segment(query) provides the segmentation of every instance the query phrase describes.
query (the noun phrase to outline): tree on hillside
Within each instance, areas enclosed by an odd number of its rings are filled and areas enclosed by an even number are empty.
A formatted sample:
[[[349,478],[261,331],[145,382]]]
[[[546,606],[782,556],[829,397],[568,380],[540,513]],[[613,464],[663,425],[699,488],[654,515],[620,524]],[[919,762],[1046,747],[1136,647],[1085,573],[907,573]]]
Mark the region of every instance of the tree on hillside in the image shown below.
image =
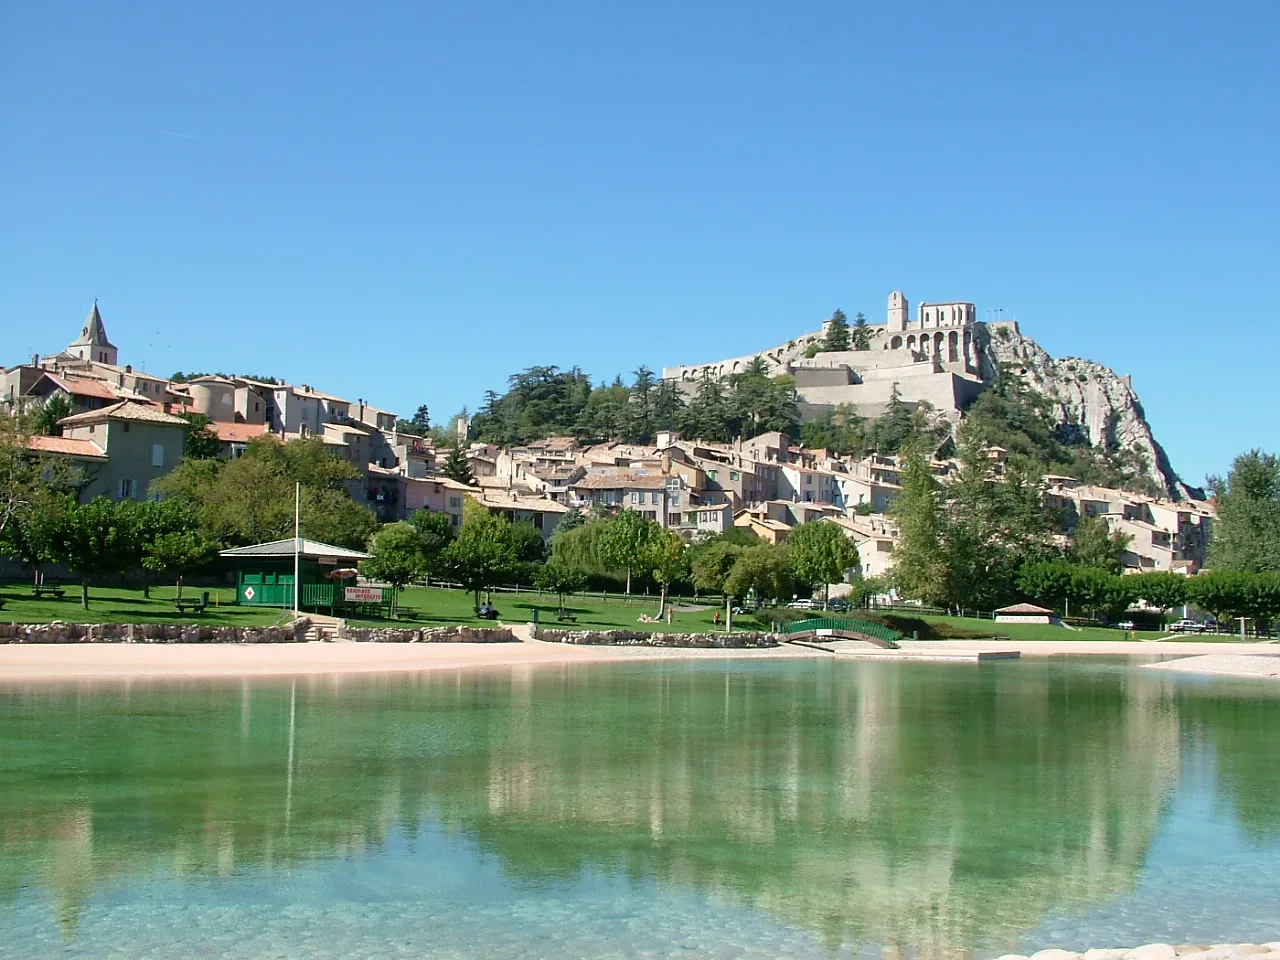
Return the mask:
[[[586,576],[582,571],[554,558],[537,567],[534,576],[534,584],[538,589],[556,593],[558,600],[558,617],[563,619],[565,615],[565,597],[583,589],[586,584]]]
[[[178,415],[189,423],[185,433],[183,456],[187,459],[211,459],[219,457],[221,450],[221,444],[215,432],[210,428],[211,420],[207,416],[197,413],[187,413]]]
[[[426,565],[422,538],[417,528],[411,523],[401,521],[385,525],[370,541],[369,548],[370,557],[360,563],[360,570],[365,577],[386,582],[393,587],[392,616],[397,613],[399,596],[405,586],[416,578],[425,575]]]
[[[916,444],[907,449],[901,461],[901,491],[893,500],[889,511],[899,527],[899,537],[894,549],[893,581],[903,597],[937,605],[946,602],[947,569],[942,540],[945,526],[938,484],[930,469],[929,462],[920,445]]]
[[[34,419],[34,432],[46,436],[62,436],[60,421],[72,415],[73,411],[71,401],[66,394],[58,392],[47,399],[37,408]]]
[[[62,514],[57,528],[51,538],[50,559],[63,564],[80,578],[82,608],[89,609],[89,586],[92,578],[126,571],[133,557],[141,553],[138,541],[138,526],[134,503],[130,501],[116,502],[101,496],[85,504],[75,505]]]
[[[281,443],[272,436],[250,440],[243,455],[235,460],[184,460],[172,472],[152,485],[152,491],[180,501],[192,509],[199,529],[206,539],[232,545],[245,545],[290,538],[294,532],[295,483],[301,483],[301,530],[304,537],[359,550],[377,529],[377,522],[371,511],[351,499],[347,487],[360,476],[350,464],[331,455],[318,437]]]
[[[1255,449],[1236,458],[1227,476],[1210,478],[1209,487],[1217,502],[1218,517],[1213,526],[1213,535],[1209,551],[1209,565],[1215,568],[1248,572],[1280,572],[1280,459]]]
[[[841,404],[832,409],[824,410],[814,418],[803,423],[800,429],[800,440],[803,445],[811,449],[828,449],[838,455],[860,459],[869,452],[870,447],[867,435],[867,423],[856,411],[856,407],[851,404]]]
[[[891,388],[890,397],[885,412],[872,423],[869,440],[876,453],[887,455],[897,454],[910,439],[916,435],[916,424],[910,407],[902,399],[896,383]]]
[[[643,552],[643,557],[647,570],[660,588],[660,599],[657,617],[660,621],[665,615],[670,586],[674,582],[687,576],[689,569],[684,541],[676,532],[664,529],[656,525],[650,532],[650,536]]]
[[[728,428],[731,412],[721,382],[705,373],[699,382],[696,394],[678,417],[678,424],[681,434],[688,438],[716,442],[724,442],[731,438]]]
[[[635,378],[630,393],[630,409],[625,431],[620,439],[634,443],[651,443],[654,436],[654,401],[656,379],[652,369],[642,365],[634,373]]]
[[[442,475],[453,481],[475,487],[476,481],[466,457],[459,447],[456,445],[450,448],[445,462],[441,468]]]
[[[630,400],[631,392],[623,383],[620,377],[616,377],[612,384],[599,386],[591,391],[572,431],[576,437],[586,440],[620,439],[627,430],[631,408]]]
[[[847,319],[843,311],[837,308],[834,312],[829,322],[823,344],[822,351],[829,352],[848,351],[850,347],[850,333]]]
[[[670,430],[677,429],[679,416],[684,407],[684,401],[677,384],[670,380],[663,380],[658,383],[653,395],[653,425],[655,430]]]
[[[824,602],[829,599],[829,584],[843,581],[846,572],[857,567],[860,561],[856,544],[837,524],[821,520],[816,520],[796,525],[787,538],[789,556],[794,574],[797,580],[815,587],[822,585]]]
[[[856,317],[851,333],[851,341],[852,349],[858,351],[867,351],[871,349],[872,331],[863,313],[859,312]]]

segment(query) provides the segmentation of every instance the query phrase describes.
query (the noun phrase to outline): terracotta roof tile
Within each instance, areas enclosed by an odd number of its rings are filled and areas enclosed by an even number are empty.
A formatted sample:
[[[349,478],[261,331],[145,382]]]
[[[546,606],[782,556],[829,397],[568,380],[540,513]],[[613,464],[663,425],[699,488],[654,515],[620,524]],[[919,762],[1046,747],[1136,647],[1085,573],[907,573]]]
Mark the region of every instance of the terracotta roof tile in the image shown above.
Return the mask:
[[[35,452],[98,459],[107,459],[106,455],[96,444],[88,440],[78,440],[62,437],[40,436],[31,436],[26,443],[26,448]]]

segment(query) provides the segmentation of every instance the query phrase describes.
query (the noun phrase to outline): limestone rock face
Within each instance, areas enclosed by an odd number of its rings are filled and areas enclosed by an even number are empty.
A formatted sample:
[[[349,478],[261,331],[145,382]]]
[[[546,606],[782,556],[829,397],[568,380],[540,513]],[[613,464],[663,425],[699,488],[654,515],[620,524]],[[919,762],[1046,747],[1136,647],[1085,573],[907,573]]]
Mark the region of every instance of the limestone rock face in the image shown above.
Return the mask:
[[[1174,500],[1203,499],[1203,492],[1188,486],[1175,473],[1164,450],[1155,439],[1140,402],[1127,377],[1121,377],[1100,363],[1074,358],[1054,359],[1033,340],[1022,335],[1013,323],[987,325],[982,352],[982,377],[988,383],[994,383],[1001,363],[1022,378],[1024,384],[1049,398],[1056,422],[1081,430],[1094,446],[1109,445],[1134,450],[1142,456],[1149,477],[1166,497]]]

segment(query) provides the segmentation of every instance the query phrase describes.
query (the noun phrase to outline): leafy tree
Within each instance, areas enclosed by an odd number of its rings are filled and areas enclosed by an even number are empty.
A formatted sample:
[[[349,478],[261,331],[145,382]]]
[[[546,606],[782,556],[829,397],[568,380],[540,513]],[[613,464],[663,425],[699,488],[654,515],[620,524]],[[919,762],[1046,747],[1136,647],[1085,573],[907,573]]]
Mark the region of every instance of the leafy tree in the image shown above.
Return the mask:
[[[0,410],[0,536],[2,536],[10,520],[38,510],[40,501],[49,490],[49,484],[42,479],[41,474],[46,468],[46,462],[41,458],[32,455],[28,447],[33,430],[29,418],[21,415],[15,416]]]
[[[885,413],[874,421],[870,430],[869,440],[875,452],[884,455],[893,455],[899,453],[902,449],[917,433],[917,424],[910,407],[903,401],[895,382],[892,389]]]
[[[1111,573],[1120,573],[1122,567],[1121,558],[1128,548],[1133,537],[1120,531],[1111,532],[1105,518],[1100,516],[1084,516],[1077,521],[1071,546],[1066,556],[1077,565],[1101,569]]]
[[[219,457],[221,452],[221,444],[215,432],[210,429],[211,420],[207,416],[197,413],[186,413],[179,416],[188,422],[184,443],[184,457],[188,459],[213,459]]]
[[[1198,606],[1208,611],[1221,622],[1229,622],[1242,617],[1254,620],[1259,630],[1265,630],[1280,617],[1280,575],[1272,573],[1253,573],[1224,569],[1210,569],[1190,578],[1187,585],[1189,598]]]
[[[538,589],[556,593],[558,600],[558,616],[563,618],[565,614],[565,597],[583,589],[586,584],[586,574],[565,562],[553,559],[537,567],[534,576],[534,584]]]
[[[940,604],[946,601],[947,564],[943,548],[944,520],[938,484],[930,469],[929,462],[920,445],[916,444],[908,448],[901,462],[902,490],[892,502],[890,512],[899,527],[899,537],[894,549],[893,581],[902,595],[929,604]]]
[[[723,591],[726,596],[743,598],[753,589],[760,600],[783,598],[791,594],[794,584],[793,566],[788,555],[788,548],[783,545],[760,544],[743,550],[738,556],[725,580]]]
[[[1072,575],[1070,599],[1076,607],[1084,609],[1093,617],[1120,614],[1133,602],[1134,597],[1131,589],[1126,582],[1129,578],[1092,567],[1078,567]]]
[[[142,564],[144,568],[159,575],[167,574],[176,577],[176,596],[182,597],[183,579],[185,574],[206,564],[216,556],[218,544],[209,540],[198,530],[193,528],[182,531],[170,531],[161,533],[142,546]]]
[[[702,593],[724,593],[726,577],[746,547],[727,541],[716,541],[694,549],[691,570],[693,587]]]
[[[1073,577],[1079,568],[1075,565],[1061,560],[1055,561],[1040,561],[1028,563],[1021,567],[1018,574],[1017,585],[1019,590],[1030,599],[1057,611],[1063,611],[1066,601],[1073,596]]]
[[[865,457],[870,450],[866,420],[858,415],[854,405],[843,404],[820,413],[817,417],[802,424],[800,430],[800,441],[806,447],[812,449],[828,449],[840,456],[858,458]]]
[[[654,422],[655,376],[652,370],[642,365],[634,373],[635,379],[630,392],[630,416],[622,439],[634,443],[651,443],[654,436]]]
[[[590,377],[577,368],[565,372],[554,366],[535,366],[509,377],[507,394],[499,395],[492,392],[486,395],[486,403],[472,422],[472,430],[478,439],[505,446],[524,443],[546,436],[573,433],[580,421],[592,391]]]
[[[729,439],[730,408],[721,381],[705,374],[699,382],[696,395],[686,406],[684,411],[678,417],[679,431],[686,437],[715,442],[723,442]]]
[[[566,535],[584,525],[587,521],[580,509],[574,505],[565,513],[557,524],[552,536],[553,543],[559,537]]]
[[[846,316],[841,309],[836,309],[833,314],[828,326],[822,349],[826,352],[848,351],[850,347],[850,331]]]
[[[50,559],[65,565],[80,578],[82,608],[89,609],[89,584],[91,578],[128,569],[132,558],[142,553],[138,542],[139,528],[134,504],[130,501],[115,502],[106,497],[100,496],[86,504],[77,504],[63,513],[51,539]]]
[[[1212,477],[1209,481],[1210,489],[1217,502],[1218,518],[1214,524],[1208,564],[1215,568],[1248,572],[1280,572],[1280,459],[1255,449],[1236,458],[1226,478]]]
[[[859,312],[856,317],[851,333],[851,339],[852,349],[858,351],[867,351],[871,349],[872,331],[863,313]]]
[[[0,552],[33,568],[35,583],[41,582],[43,566],[54,560],[54,538],[63,521],[64,514],[76,505],[74,495],[48,490],[38,490],[26,505],[31,508],[16,511],[0,532]]]
[[[1167,610],[1189,602],[1188,578],[1182,575],[1165,571],[1132,574],[1124,579],[1135,597],[1160,610],[1162,621]]]
[[[418,431],[420,436],[425,436],[431,428],[430,418],[428,405],[423,404],[418,406],[410,420],[410,424]]]
[[[35,415],[34,432],[47,436],[62,436],[61,420],[72,415],[73,411],[71,402],[66,394],[59,392],[51,396],[40,405]]]
[[[251,439],[243,455],[235,460],[184,460],[172,472],[152,485],[153,491],[182,502],[193,511],[199,531],[209,540],[238,546],[289,538],[294,534],[295,484],[301,483],[301,531],[305,537],[341,546],[361,549],[378,528],[373,512],[352,500],[347,489],[360,476],[351,465],[332,456],[318,437],[281,443],[271,436]]]
[[[474,609],[478,612],[480,605],[480,591],[491,589],[510,577],[520,560],[518,539],[513,535],[511,523],[500,515],[491,514],[484,506],[468,497],[464,505],[464,521],[456,539],[442,552],[441,561],[445,572],[474,594]]]
[[[400,593],[407,584],[426,573],[427,563],[423,548],[423,539],[419,531],[413,524],[403,521],[385,525],[373,538],[369,545],[370,557],[361,562],[361,569],[366,577],[384,581],[393,587],[392,614],[396,613]]]
[[[454,538],[454,532],[451,519],[448,514],[421,509],[415,512],[409,521],[418,533],[423,559],[423,576],[433,571],[441,555]]]
[[[669,590],[672,583],[688,575],[689,569],[685,546],[681,537],[673,531],[666,530],[655,524],[642,554],[647,568],[660,589],[660,602],[657,616],[660,620],[665,614]]]
[[[455,444],[450,450],[441,471],[444,476],[456,482],[465,484],[469,486],[476,486],[476,481],[471,470],[467,459],[459,447]]]
[[[799,524],[793,528],[787,539],[792,569],[797,580],[815,586],[822,584],[824,592],[824,601],[828,599],[830,583],[843,581],[845,572],[859,566],[859,554],[855,542],[836,524],[819,520]]]
[[[580,526],[552,539],[553,560],[564,564],[589,575],[599,575],[609,573],[616,569],[605,559],[608,552],[604,545],[612,518],[601,517],[592,519]]]
[[[652,412],[653,426],[655,430],[669,430],[677,428],[680,413],[684,407],[683,398],[676,383],[669,380],[663,380],[658,383],[653,395]]]
[[[656,522],[643,517],[634,510],[624,509],[607,521],[599,542],[599,560],[610,569],[626,570],[626,594],[631,594],[631,582],[633,570],[647,568],[647,552],[656,538],[655,531],[663,530]]]

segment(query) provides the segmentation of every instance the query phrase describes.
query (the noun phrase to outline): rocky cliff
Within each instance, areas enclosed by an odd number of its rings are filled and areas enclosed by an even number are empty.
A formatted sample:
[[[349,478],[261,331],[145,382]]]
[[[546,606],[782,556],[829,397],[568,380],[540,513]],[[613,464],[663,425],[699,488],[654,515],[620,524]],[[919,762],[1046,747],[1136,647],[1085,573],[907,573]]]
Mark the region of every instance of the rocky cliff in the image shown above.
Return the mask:
[[[982,353],[982,377],[989,383],[994,381],[1002,364],[1021,378],[1024,384],[1049,398],[1056,421],[1085,431],[1092,445],[1133,451],[1142,457],[1148,475],[1167,497],[1176,500],[1203,499],[1203,492],[1184,483],[1173,469],[1164,450],[1155,439],[1140,402],[1127,376],[1121,377],[1100,363],[1074,358],[1054,359],[1033,340],[1022,335],[1015,323],[987,324]]]

